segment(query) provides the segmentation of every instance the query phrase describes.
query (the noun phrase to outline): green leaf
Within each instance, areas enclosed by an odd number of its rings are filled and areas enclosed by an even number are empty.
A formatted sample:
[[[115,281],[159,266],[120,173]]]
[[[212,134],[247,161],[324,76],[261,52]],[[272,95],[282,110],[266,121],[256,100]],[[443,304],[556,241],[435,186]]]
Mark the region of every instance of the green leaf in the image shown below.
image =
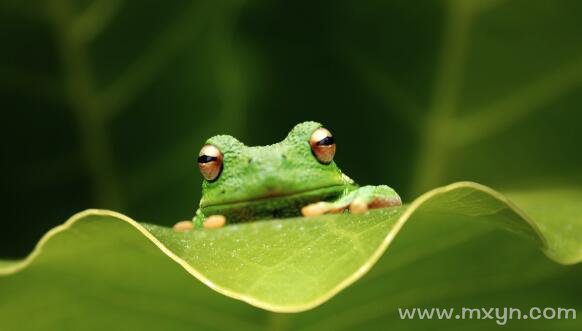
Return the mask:
[[[479,283],[479,278],[472,274],[475,265],[486,264],[503,255],[502,247],[487,240],[479,251],[482,258],[465,257],[466,272],[452,274],[444,265],[425,267],[411,274],[409,266],[425,257],[451,249],[462,256],[466,251],[455,251],[457,245],[484,236],[505,237],[493,229],[500,228],[530,239],[552,259],[565,265],[582,261],[582,209],[573,201],[580,201],[582,190],[567,189],[511,195],[526,212],[519,210],[501,194],[476,183],[462,182],[429,191],[406,207],[375,210],[362,215],[338,215],[259,222],[229,226],[216,230],[205,230],[177,233],[168,228],[136,222],[121,214],[102,210],[88,210],[74,216],[64,224],[48,232],[30,256],[21,262],[7,261],[0,263],[0,321],[10,327],[20,324],[31,311],[38,311],[37,318],[26,322],[39,329],[61,322],[68,310],[61,307],[74,307],[74,313],[69,322],[103,326],[102,318],[112,318],[112,326],[133,323],[142,324],[144,328],[167,327],[169,322],[220,328],[237,323],[253,329],[262,312],[212,293],[209,287],[223,294],[268,310],[294,312],[310,309],[328,300],[364,275],[382,258],[377,268],[359,286],[365,288],[381,278],[399,278],[392,284],[402,284],[406,278],[415,279],[430,271],[433,281],[464,279]],[[516,247],[512,275],[520,278],[519,268],[533,264],[530,255],[536,250],[524,240],[511,236],[505,242]],[[361,291],[349,300],[368,300],[363,295],[389,294],[385,285],[383,290]],[[519,288],[526,279],[508,281],[505,286]],[[400,239],[400,229],[412,228],[413,234]],[[341,306],[344,299],[340,298],[322,308]],[[532,273],[529,278],[539,279],[544,273]],[[396,302],[404,307],[409,302],[399,298]],[[431,295],[437,299],[443,294],[438,291]],[[329,326],[325,318],[317,323]],[[394,239],[396,249],[388,248]],[[412,224],[402,228],[409,219]],[[120,306],[128,308],[119,313]],[[201,318],[200,314],[214,317]],[[302,323],[300,318],[293,322]]]
[[[545,252],[549,257],[561,263],[568,264],[573,264],[581,261],[582,257],[582,210],[581,205],[582,197],[582,193],[581,189],[567,188],[555,189],[555,188],[521,193],[510,193],[509,197],[514,201],[524,210],[534,217],[535,222],[546,241],[547,245]]]
[[[19,262],[15,261],[6,261],[0,260],[0,268],[8,268],[8,267],[13,265]]]

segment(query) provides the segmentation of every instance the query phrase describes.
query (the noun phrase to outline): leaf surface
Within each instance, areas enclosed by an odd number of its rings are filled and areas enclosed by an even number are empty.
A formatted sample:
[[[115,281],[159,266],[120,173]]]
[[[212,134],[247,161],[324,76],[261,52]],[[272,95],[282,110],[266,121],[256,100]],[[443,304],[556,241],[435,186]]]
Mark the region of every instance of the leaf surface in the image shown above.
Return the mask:
[[[5,261],[0,264],[0,289],[10,294],[1,296],[0,307],[12,302],[11,297],[24,295],[8,284],[30,285],[31,276],[42,289],[56,296],[67,296],[58,288],[74,278],[75,282],[67,286],[67,293],[76,293],[83,288],[82,279],[86,278],[103,285],[102,295],[107,296],[117,285],[128,286],[136,291],[150,291],[152,286],[170,298],[181,288],[193,287],[202,292],[200,281],[185,275],[184,270],[209,287],[227,296],[246,301],[252,305],[272,311],[293,312],[307,310],[323,303],[368,272],[380,257],[389,261],[392,257],[388,246],[398,239],[398,233],[410,219],[433,219],[428,228],[434,231],[448,229],[470,236],[501,228],[529,239],[543,250],[554,261],[564,264],[578,263],[582,258],[582,223],[580,202],[581,191],[574,189],[511,195],[525,209],[524,213],[501,194],[477,183],[461,182],[430,191],[405,207],[374,210],[362,215],[327,215],[316,217],[257,222],[229,226],[216,230],[199,230],[186,233],[178,233],[169,228],[136,222],[121,214],[102,210],[88,210],[74,216],[63,225],[51,230],[28,258],[20,262]],[[148,284],[158,276],[165,280],[169,275],[180,278],[163,286]],[[456,240],[433,238],[434,246],[439,247],[441,241],[454,245]],[[421,247],[414,247],[415,254],[429,254]],[[529,246],[522,240],[514,235],[511,239],[521,245]],[[492,245],[490,255],[498,253]],[[467,265],[479,262],[468,260]]]

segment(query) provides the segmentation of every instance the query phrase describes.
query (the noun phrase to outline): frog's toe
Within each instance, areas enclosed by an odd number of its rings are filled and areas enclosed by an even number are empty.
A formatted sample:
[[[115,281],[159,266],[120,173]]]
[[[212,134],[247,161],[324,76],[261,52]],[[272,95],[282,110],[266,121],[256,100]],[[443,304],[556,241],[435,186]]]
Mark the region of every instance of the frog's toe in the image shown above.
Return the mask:
[[[397,206],[403,205],[399,197],[388,197],[386,198],[375,198],[369,202],[366,202],[366,199],[361,199],[357,198],[349,205],[349,209],[352,214],[360,214],[365,212],[369,209],[382,208]]]
[[[365,201],[357,199],[353,201],[349,206],[350,213],[355,214],[360,214],[366,212],[368,209],[368,205]]]
[[[370,202],[368,205],[369,208],[381,208],[397,206],[401,206],[402,202],[399,196],[394,196],[396,197],[377,198]]]
[[[301,210],[302,215],[307,217],[312,216],[316,216],[321,215],[325,213],[329,210],[329,206],[330,204],[326,202],[317,202],[304,206]]]
[[[348,206],[347,204],[340,202],[327,202],[321,201],[323,202],[319,202],[313,203],[303,207],[301,210],[302,215],[307,217],[312,216],[316,216],[324,214],[328,214],[339,213],[343,212]]]
[[[219,228],[223,227],[226,223],[226,217],[222,215],[214,215],[207,217],[204,221],[203,225],[205,229]]]
[[[184,220],[177,223],[173,226],[173,230],[177,232],[186,232],[192,230],[194,226],[194,224],[192,221],[188,220]]]

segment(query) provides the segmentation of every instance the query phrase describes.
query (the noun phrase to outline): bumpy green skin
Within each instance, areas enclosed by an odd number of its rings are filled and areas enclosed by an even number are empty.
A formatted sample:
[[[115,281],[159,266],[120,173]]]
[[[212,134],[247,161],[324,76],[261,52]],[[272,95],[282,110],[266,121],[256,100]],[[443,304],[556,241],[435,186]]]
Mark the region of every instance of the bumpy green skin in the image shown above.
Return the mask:
[[[261,219],[280,218],[300,215],[301,207],[314,202],[327,201],[333,204],[338,203],[346,204],[357,198],[367,203],[378,197],[400,200],[396,192],[387,186],[367,186],[359,188],[349,177],[345,176],[334,162],[327,164],[320,163],[312,153],[309,141],[311,134],[322,125],[315,122],[305,122],[295,126],[284,140],[273,145],[252,147],[246,146],[233,137],[226,135],[219,135],[208,139],[206,143],[215,145],[223,154],[223,170],[217,179],[213,181],[204,180],[202,187],[202,199],[193,221],[196,226],[201,227],[206,217],[213,215],[224,215],[229,223],[233,223]]]

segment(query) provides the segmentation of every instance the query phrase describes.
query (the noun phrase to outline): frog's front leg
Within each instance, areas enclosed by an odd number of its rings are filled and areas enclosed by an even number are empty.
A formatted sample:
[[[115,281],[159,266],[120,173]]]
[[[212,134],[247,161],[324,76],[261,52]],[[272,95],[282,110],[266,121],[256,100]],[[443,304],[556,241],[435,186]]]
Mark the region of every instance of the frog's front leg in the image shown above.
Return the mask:
[[[205,228],[219,228],[224,226],[226,222],[226,217],[222,215],[213,215],[207,216],[203,213],[201,209],[198,209],[192,221],[195,227],[200,228],[204,227]]]
[[[362,213],[372,208],[379,208],[395,206],[400,206],[402,203],[398,194],[391,188],[385,185],[377,186],[363,186],[349,192],[335,201],[331,202],[319,202],[308,205],[302,208],[302,214],[305,216],[314,216],[323,214],[340,212],[348,208],[350,212],[355,214]]]

